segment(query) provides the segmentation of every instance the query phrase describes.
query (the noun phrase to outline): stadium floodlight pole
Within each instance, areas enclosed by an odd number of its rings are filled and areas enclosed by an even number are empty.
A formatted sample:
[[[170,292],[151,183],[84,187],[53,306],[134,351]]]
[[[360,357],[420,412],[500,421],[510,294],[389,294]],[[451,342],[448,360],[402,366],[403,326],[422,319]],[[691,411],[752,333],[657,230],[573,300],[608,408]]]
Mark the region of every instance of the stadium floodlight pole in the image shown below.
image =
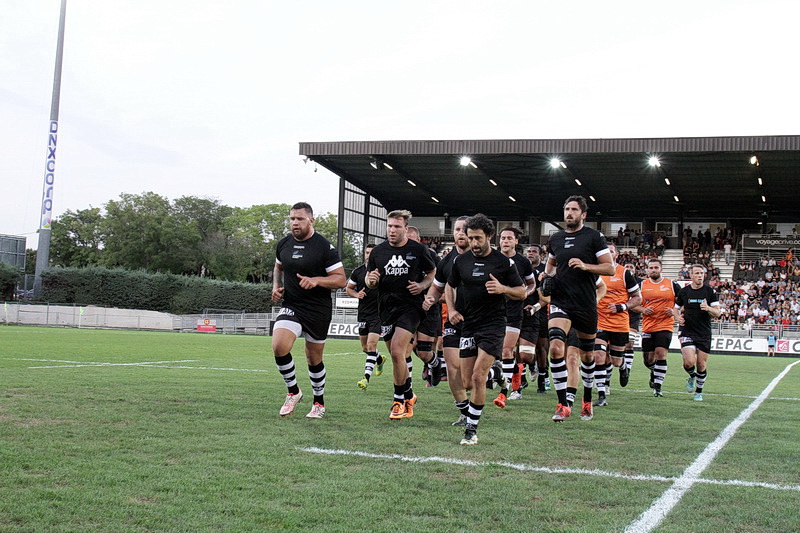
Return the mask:
[[[33,289],[35,298],[41,297],[42,291],[41,273],[49,266],[49,253],[51,233],[52,206],[55,178],[55,169],[58,127],[62,63],[66,5],[66,0],[61,0],[61,7],[58,34],[55,68],[48,137],[47,151],[40,216],[38,245]]]

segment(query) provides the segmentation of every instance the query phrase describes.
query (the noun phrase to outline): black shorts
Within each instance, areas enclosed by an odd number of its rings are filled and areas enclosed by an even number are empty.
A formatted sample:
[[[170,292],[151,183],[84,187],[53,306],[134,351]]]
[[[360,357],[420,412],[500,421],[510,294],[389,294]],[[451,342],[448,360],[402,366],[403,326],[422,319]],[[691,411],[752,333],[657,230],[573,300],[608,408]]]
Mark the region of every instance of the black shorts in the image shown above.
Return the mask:
[[[537,313],[531,316],[526,313],[523,317],[520,332],[520,338],[533,344],[536,344],[539,334],[541,330],[540,325],[540,318]],[[546,325],[545,327],[545,333],[546,331]]]
[[[324,341],[326,340],[331,320],[331,315],[307,315],[303,313],[299,313],[293,309],[286,307],[281,307],[273,325],[277,325],[282,321],[292,322],[300,325],[296,328],[288,328],[297,335],[298,329],[302,334],[306,334],[313,339],[319,341]]]
[[[430,309],[426,314],[424,319],[422,319],[418,327],[417,332],[434,338],[442,335],[441,305],[437,304],[430,308]]]
[[[382,329],[381,334],[385,341],[389,341],[397,328],[401,328],[413,334],[417,331],[419,325],[425,314],[423,310],[414,306],[408,305],[400,305],[389,310],[381,312]]]
[[[669,349],[673,332],[671,331],[658,331],[654,332],[644,332],[641,334],[642,340],[642,352],[653,352],[657,348],[662,348]]]
[[[639,331],[641,327],[641,321],[642,317],[641,313],[634,313],[629,311],[629,326],[631,331]]]
[[[360,336],[366,336],[369,334],[381,334],[381,323],[380,319],[378,315],[372,315],[367,317],[359,317],[358,328],[358,332]]]
[[[613,332],[605,330],[599,329],[598,328],[596,338],[606,341],[609,345],[618,346],[624,347],[629,341],[629,332]]]
[[[539,338],[549,339],[548,332],[549,327],[548,323],[549,319],[549,312],[547,307],[542,309],[534,315],[534,317],[538,316],[539,320],[539,330],[538,334]]]
[[[711,336],[702,336],[689,332],[684,333],[680,332],[678,333],[682,348],[687,347],[693,347],[702,352],[709,354],[711,350]]]
[[[443,348],[460,348],[460,343],[463,321],[457,325],[452,325],[449,320],[445,322],[443,330]]]
[[[556,304],[551,304],[550,307],[549,319],[560,318],[564,318],[571,321],[571,328],[586,334],[595,334],[597,330],[597,322],[598,318],[596,305],[588,309],[574,310],[567,310],[563,309]]]
[[[505,319],[488,321],[476,324],[464,325],[460,342],[460,358],[478,357],[478,348],[495,357],[495,359],[500,359],[502,355],[502,350],[505,333]]]
[[[523,316],[521,315],[517,317],[506,317],[506,329],[508,332],[508,328],[512,328],[512,330],[520,331],[522,326],[523,320]]]

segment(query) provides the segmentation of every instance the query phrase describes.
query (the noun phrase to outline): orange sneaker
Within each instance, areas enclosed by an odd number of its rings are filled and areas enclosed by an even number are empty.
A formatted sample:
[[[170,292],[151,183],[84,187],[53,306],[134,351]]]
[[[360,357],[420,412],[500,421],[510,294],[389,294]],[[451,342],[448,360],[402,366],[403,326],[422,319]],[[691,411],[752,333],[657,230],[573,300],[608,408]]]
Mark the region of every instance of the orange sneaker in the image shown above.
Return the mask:
[[[389,418],[395,420],[405,418],[406,412],[405,402],[398,401],[394,401],[392,407],[390,411]]]
[[[587,402],[585,400],[582,404],[581,417],[580,415],[581,420],[587,421],[593,419],[592,403],[591,401]]]
[[[512,374],[511,385],[511,390],[520,390],[522,382],[522,377],[524,373],[524,365],[517,363],[517,373]]]
[[[507,398],[505,394],[501,393],[494,399],[493,403],[498,407],[501,408],[505,408],[506,406],[506,402]]]
[[[416,394],[414,394],[411,399],[405,400],[405,418],[410,418],[414,416],[414,406],[417,400]]]
[[[553,421],[558,422],[562,422],[571,415],[571,409],[569,406],[563,405],[559,403],[557,406],[556,411],[552,418]]]

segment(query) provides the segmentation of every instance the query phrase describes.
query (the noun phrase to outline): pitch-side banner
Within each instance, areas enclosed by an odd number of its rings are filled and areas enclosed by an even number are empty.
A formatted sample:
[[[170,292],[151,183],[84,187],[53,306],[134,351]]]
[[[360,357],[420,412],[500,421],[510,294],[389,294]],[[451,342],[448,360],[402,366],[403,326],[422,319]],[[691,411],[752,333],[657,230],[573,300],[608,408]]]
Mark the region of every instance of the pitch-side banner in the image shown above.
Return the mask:
[[[757,355],[764,355],[767,351],[767,339],[717,336],[712,338],[711,353],[741,353]],[[344,323],[332,322],[329,327],[328,336],[336,338],[358,338],[358,325],[354,323]],[[779,339],[776,345],[776,355],[800,355],[800,339]],[[673,334],[669,350],[680,351],[680,341],[677,335]],[[634,346],[637,350],[641,349],[641,336],[637,333],[634,337]]]
[[[743,248],[748,249],[788,248],[800,246],[800,237],[764,236],[766,237],[743,237]]]

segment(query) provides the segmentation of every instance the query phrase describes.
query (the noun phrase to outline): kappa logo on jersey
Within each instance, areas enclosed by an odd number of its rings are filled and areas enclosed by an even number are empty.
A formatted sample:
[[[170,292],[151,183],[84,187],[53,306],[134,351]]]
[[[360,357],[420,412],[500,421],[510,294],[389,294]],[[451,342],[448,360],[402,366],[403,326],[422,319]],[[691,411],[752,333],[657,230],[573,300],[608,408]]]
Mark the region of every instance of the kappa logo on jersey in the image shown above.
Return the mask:
[[[279,311],[277,315],[295,316],[295,312],[291,309],[282,307]]]
[[[386,274],[389,275],[396,275],[396,276],[408,274],[410,266],[404,258],[400,255],[393,255],[389,261],[386,264],[384,268]]]

